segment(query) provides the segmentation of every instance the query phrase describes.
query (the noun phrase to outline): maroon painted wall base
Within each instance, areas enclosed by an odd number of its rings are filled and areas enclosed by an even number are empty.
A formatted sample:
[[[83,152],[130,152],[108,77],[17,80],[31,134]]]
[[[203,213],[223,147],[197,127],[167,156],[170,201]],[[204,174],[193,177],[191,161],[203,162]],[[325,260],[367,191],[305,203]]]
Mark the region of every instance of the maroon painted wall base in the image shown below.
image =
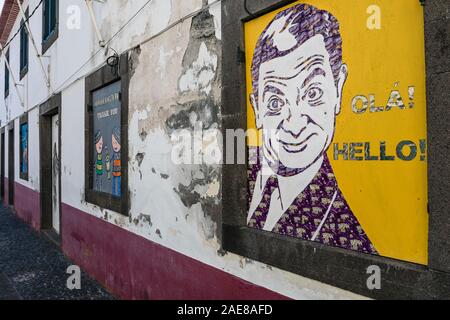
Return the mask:
[[[107,288],[110,292],[123,299],[287,299],[287,298],[267,289],[254,285],[239,278],[155,243],[65,204],[62,204],[62,245],[64,253]]]
[[[62,219],[61,223],[62,237],[62,248],[65,254],[94,278],[102,284],[112,293],[118,297],[125,299],[251,299],[259,300],[272,299],[287,299],[286,297],[262,287],[257,286],[225,272],[155,243],[65,204],[62,204]],[[36,230],[40,230],[41,226],[40,193],[15,182],[15,205],[14,209],[17,215]],[[8,179],[4,178],[5,194],[4,205],[8,205]]]
[[[14,208],[17,216],[33,227],[37,231],[39,231],[41,227],[41,221],[40,198],[40,193],[35,191],[16,182],[15,185],[14,198],[15,196],[15,203]]]

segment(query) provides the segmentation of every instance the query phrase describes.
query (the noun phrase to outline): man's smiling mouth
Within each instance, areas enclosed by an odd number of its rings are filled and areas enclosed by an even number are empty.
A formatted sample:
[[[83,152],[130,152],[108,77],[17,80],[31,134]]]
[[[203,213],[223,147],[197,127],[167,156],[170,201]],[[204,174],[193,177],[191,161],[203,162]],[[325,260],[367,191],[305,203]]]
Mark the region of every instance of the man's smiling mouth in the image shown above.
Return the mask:
[[[304,151],[308,147],[307,142],[314,136],[318,134],[316,133],[311,133],[307,138],[302,141],[297,143],[287,142],[277,139],[278,143],[280,143],[284,150],[289,153],[299,153]]]

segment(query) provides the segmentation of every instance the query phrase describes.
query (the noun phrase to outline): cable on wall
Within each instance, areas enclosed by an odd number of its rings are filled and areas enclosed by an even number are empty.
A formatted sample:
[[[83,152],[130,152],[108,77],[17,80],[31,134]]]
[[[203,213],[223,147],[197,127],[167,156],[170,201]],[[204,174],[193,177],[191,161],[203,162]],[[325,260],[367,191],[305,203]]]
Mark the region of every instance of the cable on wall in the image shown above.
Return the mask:
[[[22,24],[17,31],[12,37],[10,40],[6,42],[4,46],[3,45],[1,50],[6,49],[9,45],[20,32],[22,30],[23,26]],[[39,3],[28,17],[24,22],[28,23],[29,19],[35,14],[37,10],[42,4],[44,0],[41,0]]]
[[[75,79],[71,83],[66,83],[76,75],[98,55],[104,48],[101,48],[94,53],[73,73],[68,77],[64,81],[60,86],[55,89],[54,94],[61,92],[80,80],[84,79],[87,75],[92,73],[102,68],[104,64],[102,64],[91,70],[87,73],[82,75]],[[145,39],[139,43],[133,46],[134,47],[142,45],[163,34],[174,27],[188,19],[206,10],[208,10],[215,5],[221,2],[223,0],[217,0],[181,18],[169,25],[165,28],[159,32]],[[149,0],[121,27],[119,29],[105,44],[107,45],[119,35],[128,25],[132,20],[134,20],[145,7],[154,0]],[[32,110],[41,104],[37,104],[36,106],[29,110]],[[123,52],[129,51],[128,49]],[[41,102],[44,102],[47,98],[46,99]]]

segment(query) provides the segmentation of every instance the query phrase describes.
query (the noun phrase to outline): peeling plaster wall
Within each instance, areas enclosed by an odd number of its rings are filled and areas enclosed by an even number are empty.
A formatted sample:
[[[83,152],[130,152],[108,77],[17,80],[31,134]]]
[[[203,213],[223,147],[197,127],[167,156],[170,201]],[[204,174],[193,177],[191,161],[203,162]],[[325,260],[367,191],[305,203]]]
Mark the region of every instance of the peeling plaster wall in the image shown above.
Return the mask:
[[[193,132],[195,128],[214,131],[220,129],[221,117],[221,74],[220,57],[221,53],[220,4],[216,4],[211,9],[203,11],[191,19],[184,20],[148,42],[130,51],[132,70],[129,99],[129,155],[130,217],[126,217],[83,202],[84,177],[73,172],[84,172],[83,161],[77,161],[76,165],[69,159],[83,153],[84,147],[82,142],[63,150],[63,202],[68,204],[162,245],[261,286],[268,288],[290,297],[301,299],[359,298],[348,292],[285,272],[272,267],[221,251],[221,167],[217,165],[175,165],[171,159],[172,147],[171,134],[176,130],[185,129]],[[128,39],[121,37],[115,43],[121,50],[132,47],[186,15],[198,9],[208,1],[156,1],[152,10],[159,10],[159,15],[152,11],[144,29],[134,28],[136,33]],[[63,104],[66,110],[63,114],[64,132],[62,141],[70,141],[70,132],[82,132],[83,121],[67,123],[66,119],[75,119],[84,87],[80,84],[63,93]],[[102,12],[102,32],[115,29],[116,21],[109,12]],[[130,2],[116,1],[108,10],[120,10],[126,16],[132,11]]]
[[[84,88],[83,75],[94,70],[104,62],[106,56],[99,54],[66,84],[66,79],[90,56],[98,51],[98,42],[92,29],[86,8],[82,7],[82,22],[81,31],[61,29],[59,39],[49,51],[49,66],[54,87],[62,87],[62,139],[61,162],[62,202],[145,238],[253,283],[293,298],[302,299],[362,298],[357,295],[256,262],[221,250],[221,205],[222,189],[221,180],[222,170],[220,165],[175,165],[171,159],[173,144],[170,136],[177,130],[184,129],[190,132],[200,128],[213,134],[221,129],[221,14],[220,3],[213,0],[153,0],[109,45],[120,54],[128,49],[132,68],[129,93],[129,162],[130,216],[126,217],[85,202],[84,198]],[[107,0],[104,5],[95,1],[94,8],[103,38],[108,39],[121,28],[147,0]],[[49,95],[42,81],[35,78],[41,76],[38,63],[34,61],[29,81],[30,107],[43,101]],[[36,171],[38,140],[34,137],[30,142],[30,171]],[[29,115],[30,135],[37,130],[37,111]],[[80,1],[61,1],[60,16],[66,15],[67,5]],[[41,36],[38,22],[34,26],[36,39]],[[194,16],[190,15],[208,4],[212,5]],[[31,185],[39,185],[37,177],[33,175]],[[202,145],[203,152],[208,145]],[[5,119],[2,111],[0,116]]]

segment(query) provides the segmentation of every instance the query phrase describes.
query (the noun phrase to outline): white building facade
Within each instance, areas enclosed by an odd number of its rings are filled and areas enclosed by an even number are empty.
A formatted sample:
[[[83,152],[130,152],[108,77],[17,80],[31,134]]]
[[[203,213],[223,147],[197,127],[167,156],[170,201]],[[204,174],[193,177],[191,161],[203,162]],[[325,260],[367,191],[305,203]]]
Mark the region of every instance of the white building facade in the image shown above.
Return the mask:
[[[13,206],[15,213],[34,228],[57,242],[68,257],[119,298],[132,299],[359,299],[363,296],[224,250],[222,223],[226,218],[222,208],[223,193],[229,189],[221,182],[225,172],[223,164],[200,161],[193,164],[176,162],[174,151],[180,132],[188,133],[194,145],[194,158],[205,154],[227,119],[222,113],[224,107],[222,77],[229,67],[223,64],[222,35],[227,31],[221,26],[226,7],[221,0],[113,0],[93,1],[71,0],[6,0],[0,20],[0,40],[2,47],[0,63],[0,98],[2,199],[4,204]],[[103,120],[108,117],[116,123],[110,124]],[[96,152],[100,140],[103,152]],[[204,136],[195,136],[198,129]]]

